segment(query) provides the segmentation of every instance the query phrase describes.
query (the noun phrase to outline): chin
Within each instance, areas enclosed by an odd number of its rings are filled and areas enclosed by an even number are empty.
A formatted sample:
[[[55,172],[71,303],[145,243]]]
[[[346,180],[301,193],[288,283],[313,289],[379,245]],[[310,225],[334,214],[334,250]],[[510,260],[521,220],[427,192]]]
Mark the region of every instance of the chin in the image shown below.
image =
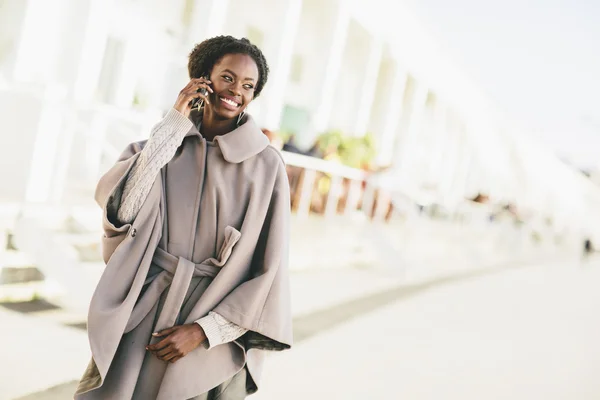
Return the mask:
[[[217,115],[221,118],[226,119],[232,119],[236,118],[242,113],[244,109],[240,107],[240,109],[234,111],[234,110],[225,109],[220,107],[216,107],[212,109],[215,113]]]

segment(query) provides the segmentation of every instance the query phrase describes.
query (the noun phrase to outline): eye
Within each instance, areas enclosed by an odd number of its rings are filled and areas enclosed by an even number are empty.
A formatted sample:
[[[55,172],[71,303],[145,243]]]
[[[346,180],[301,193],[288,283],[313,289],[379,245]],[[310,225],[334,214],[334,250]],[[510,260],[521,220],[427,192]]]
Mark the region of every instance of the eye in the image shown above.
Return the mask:
[[[254,89],[254,86],[250,84],[246,84],[243,86],[246,90],[250,90]]]
[[[232,82],[233,80],[230,76],[226,75],[221,76],[224,77],[222,78],[228,82]]]

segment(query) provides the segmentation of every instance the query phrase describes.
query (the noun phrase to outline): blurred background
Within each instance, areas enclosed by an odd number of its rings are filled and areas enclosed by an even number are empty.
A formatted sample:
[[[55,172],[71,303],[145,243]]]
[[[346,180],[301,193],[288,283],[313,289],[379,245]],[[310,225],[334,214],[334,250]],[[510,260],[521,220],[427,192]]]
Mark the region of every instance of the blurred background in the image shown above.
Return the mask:
[[[600,368],[599,290],[600,266],[593,253],[600,244],[600,107],[599,4],[589,1],[531,1],[347,0],[0,0],[0,336],[0,399],[70,399],[90,356],[85,329],[86,308],[104,265],[99,254],[100,210],[93,202],[94,185],[128,143],[146,138],[152,126],[169,110],[187,80],[187,55],[196,43],[221,33],[248,38],[265,52],[271,71],[268,86],[249,109],[275,147],[280,148],[287,164],[293,208],[291,262],[296,347],[270,358],[262,389],[252,399],[541,399],[598,400],[600,388],[595,372]]]

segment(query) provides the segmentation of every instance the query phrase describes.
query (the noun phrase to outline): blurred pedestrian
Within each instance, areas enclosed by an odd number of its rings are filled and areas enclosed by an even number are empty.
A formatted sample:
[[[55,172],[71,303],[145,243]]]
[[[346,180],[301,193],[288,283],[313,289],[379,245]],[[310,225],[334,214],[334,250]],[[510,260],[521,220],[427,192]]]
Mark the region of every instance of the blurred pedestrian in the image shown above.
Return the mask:
[[[594,252],[595,251],[591,239],[587,238],[584,241],[584,253],[586,254],[590,254]]]
[[[131,144],[97,185],[96,200],[103,208],[103,254],[107,265],[91,301],[88,322],[92,359],[77,389],[75,399],[95,399],[236,400],[256,391],[265,350],[289,349],[292,339],[288,289],[287,252],[289,237],[289,188],[284,164],[281,157],[245,110],[249,103],[259,96],[267,80],[268,67],[263,53],[246,39],[221,36],[206,40],[195,47],[190,54],[188,68],[191,80],[181,91],[173,107],[153,129],[148,140]]]
[[[295,134],[291,134],[283,145],[282,149],[285,151],[298,154],[305,154],[305,152],[298,147],[295,142]]]

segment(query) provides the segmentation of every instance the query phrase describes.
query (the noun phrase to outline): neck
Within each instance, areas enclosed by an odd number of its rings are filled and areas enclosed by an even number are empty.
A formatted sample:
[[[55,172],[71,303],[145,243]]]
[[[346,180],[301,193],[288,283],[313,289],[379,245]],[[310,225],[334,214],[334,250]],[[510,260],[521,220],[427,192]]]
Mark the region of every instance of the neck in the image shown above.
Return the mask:
[[[229,133],[237,127],[237,123],[236,119],[221,119],[216,116],[214,112],[209,108],[205,106],[204,111],[202,118],[202,124],[201,128],[203,137],[208,141],[212,141],[215,137]]]

